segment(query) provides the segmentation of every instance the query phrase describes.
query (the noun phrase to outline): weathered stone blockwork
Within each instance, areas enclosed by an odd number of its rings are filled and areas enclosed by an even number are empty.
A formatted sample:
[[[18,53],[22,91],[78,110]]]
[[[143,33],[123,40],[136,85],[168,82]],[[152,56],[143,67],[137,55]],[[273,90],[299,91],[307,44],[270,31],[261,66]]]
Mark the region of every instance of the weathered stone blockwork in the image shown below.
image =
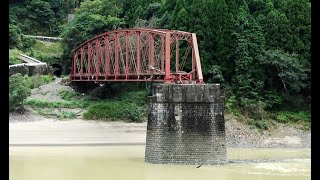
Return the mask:
[[[9,68],[9,77],[14,74],[19,73],[23,74],[21,75],[26,75],[30,76],[38,74],[47,74],[51,73],[51,71],[50,67],[44,66],[16,66],[18,67],[13,67]]]
[[[159,164],[188,164],[192,165],[205,164],[223,164],[227,162],[225,130],[223,102],[220,93],[220,84],[160,84],[152,87],[152,96],[149,97],[149,108],[146,145],[145,154],[145,162]]]

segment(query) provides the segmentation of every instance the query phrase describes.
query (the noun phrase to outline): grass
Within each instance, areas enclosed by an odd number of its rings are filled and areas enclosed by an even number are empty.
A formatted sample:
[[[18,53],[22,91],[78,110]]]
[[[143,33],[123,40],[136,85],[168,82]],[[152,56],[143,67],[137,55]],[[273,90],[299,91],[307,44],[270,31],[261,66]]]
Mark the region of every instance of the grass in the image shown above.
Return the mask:
[[[75,100],[80,94],[76,92],[72,92],[65,90],[60,90],[62,91],[58,91],[60,92],[58,93],[62,99],[69,101],[71,100]]]
[[[79,108],[86,109],[83,115],[84,119],[115,121],[121,120],[128,122],[143,122],[146,118],[147,114],[146,99],[146,91],[140,86],[115,84],[112,88],[112,85],[97,88],[88,95],[82,95],[76,92],[63,90],[58,93],[65,101],[51,102],[42,100],[30,99],[25,100],[25,104],[37,108]],[[310,129],[311,124],[310,119],[310,112],[306,111],[279,111],[275,112],[265,111],[262,107],[255,113],[260,115],[262,111],[264,115],[252,117],[242,113],[241,109],[238,109],[233,98],[230,98],[225,105],[226,113],[230,113],[235,115],[239,121],[241,121],[251,125],[262,131],[270,129],[275,121],[282,123],[300,124],[305,130]],[[70,113],[65,112],[59,116],[64,117],[75,116]]]
[[[36,39],[36,43],[28,50],[25,53],[30,56],[39,60],[47,63],[51,63],[60,57],[63,53],[62,44],[59,42],[45,42],[37,40]]]
[[[276,116],[276,121],[283,123],[297,122],[300,121],[305,122],[309,122],[311,117],[311,116],[310,112],[304,111],[293,112],[287,111],[280,111],[282,112],[278,112]]]
[[[22,63],[21,60],[20,61],[17,57],[21,54],[23,53],[23,52],[17,49],[9,49],[9,65],[12,65]]]
[[[9,49],[9,65],[12,65],[22,63],[17,57],[21,54],[25,54],[44,62],[50,63],[51,62],[56,58],[61,57],[62,53],[63,55],[63,51],[62,44],[59,42],[45,42],[37,40],[36,39],[36,43],[31,46],[32,47],[27,50]]]
[[[86,101],[57,101],[53,102],[49,101],[36,99],[31,99],[29,98],[24,101],[25,106],[26,105],[28,105],[34,108],[72,108],[85,108],[89,106],[90,104],[90,102]]]
[[[52,109],[57,108],[71,108],[69,109],[78,108],[88,109],[83,115],[83,118],[86,119],[98,120],[115,121],[121,120],[127,122],[143,122],[146,115],[146,108],[138,105],[134,103],[129,103],[121,101],[102,101],[98,102],[90,101],[62,101],[52,102],[43,100],[33,99],[28,99],[23,103],[37,109],[38,114],[46,116],[47,115],[55,115]],[[61,112],[61,114],[56,116],[59,118],[74,118],[76,115],[69,112]]]
[[[49,74],[50,75],[39,75],[29,76],[31,77],[26,76],[27,83],[29,87],[30,88],[32,89],[40,87],[41,85],[48,84],[55,80],[55,77],[53,75]]]
[[[273,111],[269,111],[262,105],[256,104],[250,109],[249,113],[243,110],[239,107],[236,104],[235,96],[230,96],[226,101],[224,106],[225,108],[225,113],[234,114],[240,122],[246,123],[255,127],[261,131],[267,130],[271,128],[274,121],[281,123],[288,124],[292,124],[299,125],[305,130],[309,130],[311,126],[311,120],[310,122],[311,113],[307,110],[299,110],[301,111],[295,110],[287,111],[281,110]]]
[[[37,114],[44,116],[54,116],[61,120],[62,119],[72,119],[77,117],[77,114],[71,111],[60,111],[57,113],[54,112],[54,108],[37,108],[34,110],[38,113]]]
[[[147,101],[147,95],[146,90],[137,90],[139,91],[134,91],[123,93],[118,96],[114,97],[114,100],[130,103],[134,103],[141,106],[145,105]]]
[[[233,115],[237,117],[237,119],[241,122],[246,123],[255,127],[261,131],[270,129],[274,121],[281,123],[287,124],[296,125],[300,126],[303,130],[310,130],[311,126],[311,116],[310,112],[306,111],[284,111],[270,112],[266,111],[265,114],[265,118],[257,119],[251,118],[242,114],[241,111],[234,109],[234,110],[226,112],[226,114],[228,113]]]
[[[91,119],[113,121],[120,120],[128,122],[143,122],[147,114],[146,109],[146,99],[147,97],[146,90],[136,85],[130,84],[116,84],[109,86],[103,86],[96,89],[87,97],[85,99],[95,100],[96,103],[89,106],[87,110],[83,115],[83,119]]]
[[[290,111],[281,111],[276,113],[275,119],[277,122],[289,124],[296,124],[301,125],[304,130],[310,130],[311,126],[311,116],[310,112],[306,111],[296,111],[298,112]]]
[[[31,47],[33,51],[35,51],[40,52],[48,56],[58,56],[62,55],[63,50],[62,48],[62,44],[59,42],[45,42],[37,40],[35,44]]]
[[[73,112],[69,111],[61,111],[61,112],[57,114],[58,119],[73,119],[77,117],[77,114]]]
[[[54,111],[53,108],[37,108],[34,110],[38,113],[37,114],[44,116],[49,116],[56,115],[52,112]]]
[[[252,125],[256,127],[260,130],[267,130],[271,127],[269,127],[270,121],[263,119],[265,120],[261,120],[249,119],[248,122],[249,125]]]
[[[114,101],[112,102],[104,102],[95,104],[89,107],[87,111],[83,114],[83,118],[85,119],[104,120],[111,121],[122,120],[128,122],[142,122],[143,120],[142,116],[143,112],[143,108],[139,107],[137,104],[133,103],[119,102]]]

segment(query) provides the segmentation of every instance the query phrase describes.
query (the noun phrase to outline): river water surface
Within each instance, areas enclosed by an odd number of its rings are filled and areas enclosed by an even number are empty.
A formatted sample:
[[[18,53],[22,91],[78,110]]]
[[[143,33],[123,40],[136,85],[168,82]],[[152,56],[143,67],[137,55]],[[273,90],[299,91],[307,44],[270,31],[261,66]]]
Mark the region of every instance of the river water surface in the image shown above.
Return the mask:
[[[271,149],[259,148],[255,149],[235,148],[228,148],[228,160],[231,162],[226,165],[220,165],[212,166],[204,165],[200,167],[187,165],[157,165],[144,163],[144,146],[67,146],[27,147],[9,146],[9,179],[12,180],[130,180],[132,179],[145,180],[241,180],[302,180],[311,179],[311,149]]]

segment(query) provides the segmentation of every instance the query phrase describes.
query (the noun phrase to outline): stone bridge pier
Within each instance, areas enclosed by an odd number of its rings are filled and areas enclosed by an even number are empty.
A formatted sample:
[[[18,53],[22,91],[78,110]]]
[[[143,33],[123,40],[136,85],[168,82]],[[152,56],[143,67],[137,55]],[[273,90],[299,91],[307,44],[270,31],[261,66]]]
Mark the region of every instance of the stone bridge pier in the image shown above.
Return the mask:
[[[157,84],[152,87],[152,96],[149,97],[149,108],[147,128],[146,146],[145,151],[145,162],[156,164],[178,164],[193,165],[210,164],[210,165],[227,163],[227,158],[223,100],[221,97],[219,84]]]

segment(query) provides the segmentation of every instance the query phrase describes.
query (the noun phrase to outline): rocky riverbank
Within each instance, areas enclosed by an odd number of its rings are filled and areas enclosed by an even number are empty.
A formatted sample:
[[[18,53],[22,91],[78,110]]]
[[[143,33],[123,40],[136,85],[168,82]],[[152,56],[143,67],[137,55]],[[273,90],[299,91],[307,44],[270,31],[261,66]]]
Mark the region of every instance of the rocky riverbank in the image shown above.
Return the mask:
[[[79,143],[77,144],[92,142],[106,144],[110,143],[129,144],[144,144],[146,139],[145,139],[147,127],[147,123],[134,123],[114,122],[92,121],[87,121],[80,119],[72,119],[63,121],[56,119],[41,116],[33,113],[31,109],[28,109],[25,114],[10,114],[9,117],[9,144],[17,144],[21,143],[25,144],[32,143],[38,144],[45,143],[61,144],[66,143]],[[247,125],[239,122],[231,116],[227,115],[225,116],[226,124],[226,138],[228,147],[253,148],[311,148],[311,133],[299,129],[289,125],[278,124],[276,129],[260,132],[258,130]]]
[[[11,142],[21,142],[18,138],[23,138],[32,142],[41,142],[36,139],[40,139],[45,143],[46,131],[53,132],[53,135],[47,133],[47,137],[55,143],[64,142],[63,137],[67,138],[69,142],[76,141],[81,143],[81,139],[77,134],[82,136],[85,139],[89,139],[84,136],[91,137],[92,133],[95,135],[91,138],[95,141],[103,140],[103,142],[108,142],[108,139],[113,142],[125,143],[128,142],[133,138],[135,143],[145,143],[145,137],[147,128],[146,123],[102,122],[104,121],[90,121],[82,120],[80,115],[75,119],[71,119],[62,121],[57,119],[41,116],[35,113],[32,108],[27,107],[25,114],[9,114],[9,120],[10,134],[12,135]],[[235,116],[229,114],[225,114],[225,123],[227,146],[230,147],[253,148],[311,148],[311,132],[302,130],[302,129],[292,125],[283,124],[275,122],[273,126],[269,130],[261,131],[254,127],[238,121]],[[68,86],[64,85],[61,79],[57,79],[53,82],[32,90],[31,98],[52,101],[59,101],[64,100],[57,94],[61,90],[73,90]],[[126,136],[118,136],[120,134],[124,135]],[[58,135],[55,137],[54,132]],[[66,132],[62,130],[66,128]]]
[[[225,115],[226,125],[226,131],[227,147],[244,147],[253,148],[251,147],[260,148],[311,148],[311,132],[302,130],[302,129],[292,125],[288,125],[275,122],[274,126],[270,130],[261,131],[249,125],[240,122],[236,120],[233,116],[229,115]]]

